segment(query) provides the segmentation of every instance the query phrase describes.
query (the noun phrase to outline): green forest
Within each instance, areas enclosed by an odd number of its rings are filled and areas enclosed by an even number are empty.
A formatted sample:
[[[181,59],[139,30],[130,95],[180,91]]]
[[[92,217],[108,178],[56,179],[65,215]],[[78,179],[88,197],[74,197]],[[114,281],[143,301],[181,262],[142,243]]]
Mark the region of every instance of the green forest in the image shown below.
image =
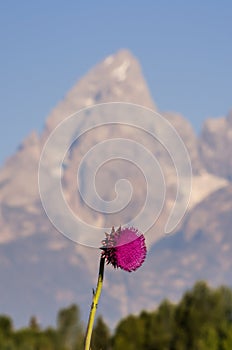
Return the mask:
[[[178,303],[174,304],[164,299],[154,311],[143,311],[138,315],[130,315],[119,322],[112,333],[101,315],[96,318],[92,339],[91,350],[232,350],[232,289],[225,286],[211,288],[203,281],[199,281],[191,289],[186,292]],[[5,315],[0,315],[0,350],[79,350],[83,349],[85,327],[82,322],[79,307],[75,305],[71,305],[59,311],[57,315],[56,327],[41,329],[35,317],[31,317],[28,327],[15,330],[11,318]]]

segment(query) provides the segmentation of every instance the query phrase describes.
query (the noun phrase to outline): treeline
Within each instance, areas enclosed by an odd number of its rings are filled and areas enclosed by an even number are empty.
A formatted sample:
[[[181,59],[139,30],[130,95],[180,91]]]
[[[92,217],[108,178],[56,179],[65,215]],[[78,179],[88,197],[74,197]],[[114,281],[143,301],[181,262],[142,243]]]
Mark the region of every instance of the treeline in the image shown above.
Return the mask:
[[[92,340],[91,350],[232,350],[232,290],[227,287],[220,287],[216,289],[209,288],[206,283],[201,281],[195,284],[193,288],[185,293],[179,303],[174,305],[167,300],[163,301],[155,311],[151,312],[143,311],[137,316],[131,315],[120,321],[112,334],[101,316],[96,319]],[[41,329],[33,316],[28,327],[20,330],[14,330],[11,319],[7,316],[0,316],[0,350],[83,350],[84,336],[84,328],[81,320],[78,306],[72,304],[69,308],[60,310],[57,316],[57,323],[56,328]]]

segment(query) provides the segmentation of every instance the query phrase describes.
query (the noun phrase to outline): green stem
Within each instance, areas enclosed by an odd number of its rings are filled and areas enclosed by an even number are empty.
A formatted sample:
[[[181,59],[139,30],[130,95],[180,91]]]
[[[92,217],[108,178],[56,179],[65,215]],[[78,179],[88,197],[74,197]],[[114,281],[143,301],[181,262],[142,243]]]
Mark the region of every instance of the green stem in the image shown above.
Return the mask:
[[[88,323],[85,340],[85,345],[84,350],[90,350],[90,346],[92,333],[94,321],[95,316],[99,299],[101,294],[101,291],[103,283],[104,271],[105,258],[103,257],[101,257],[100,262],[98,278],[96,291],[93,292],[93,298],[90,312],[89,317]]]

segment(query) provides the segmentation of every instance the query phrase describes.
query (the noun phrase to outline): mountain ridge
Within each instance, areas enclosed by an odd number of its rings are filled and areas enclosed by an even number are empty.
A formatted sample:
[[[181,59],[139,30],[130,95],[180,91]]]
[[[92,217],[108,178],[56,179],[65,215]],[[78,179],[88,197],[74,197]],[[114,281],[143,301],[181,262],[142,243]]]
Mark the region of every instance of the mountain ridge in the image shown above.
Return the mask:
[[[51,323],[57,309],[71,302],[79,303],[86,319],[91,299],[91,289],[96,283],[96,267],[99,257],[98,250],[75,244],[58,233],[47,218],[40,201],[37,176],[39,159],[44,144],[54,128],[69,115],[92,104],[118,101],[136,103],[157,110],[142,74],[138,61],[125,49],[109,57],[92,69],[68,92],[64,99],[53,110],[46,121],[44,130],[40,136],[34,131],[23,141],[16,153],[9,158],[0,170],[0,258],[1,294],[0,313],[11,313],[19,326],[25,323],[33,313],[38,315],[40,322],[45,325]],[[167,153],[157,145],[153,146],[154,153],[164,169],[167,182],[168,199],[163,213],[146,237],[150,247],[147,259],[141,269],[130,275],[107,268],[101,307],[110,325],[114,325],[117,320],[131,312],[137,312],[144,308],[153,308],[164,296],[176,301],[185,289],[190,286],[199,278],[206,278],[211,284],[232,283],[229,273],[231,266],[232,240],[229,232],[232,222],[230,215],[232,208],[231,176],[232,130],[231,114],[218,120],[207,120],[198,139],[189,123],[181,114],[168,112],[162,114],[176,129],[184,141],[191,158],[193,170],[193,191],[188,211],[173,235],[163,238],[163,228],[175,196],[174,188],[176,183]],[[70,193],[68,200],[73,210],[77,210],[86,218],[99,221],[100,226],[103,219],[95,214],[87,215],[85,206],[76,199],[74,183],[76,179],[76,166],[87,148],[101,140],[102,135],[90,134],[86,136],[83,144],[75,144],[73,150],[68,156],[64,179],[65,193]],[[139,209],[144,188],[143,180],[134,169],[127,170],[127,174],[134,185],[136,204],[133,210]],[[103,196],[112,196],[114,188],[109,190],[104,187],[106,179],[99,182],[99,188]],[[119,131],[131,136],[128,130],[103,131],[104,138],[115,137]],[[114,169],[124,169],[124,164],[115,164]],[[110,179],[115,180],[115,172],[110,171]],[[138,134],[139,140],[143,137]]]

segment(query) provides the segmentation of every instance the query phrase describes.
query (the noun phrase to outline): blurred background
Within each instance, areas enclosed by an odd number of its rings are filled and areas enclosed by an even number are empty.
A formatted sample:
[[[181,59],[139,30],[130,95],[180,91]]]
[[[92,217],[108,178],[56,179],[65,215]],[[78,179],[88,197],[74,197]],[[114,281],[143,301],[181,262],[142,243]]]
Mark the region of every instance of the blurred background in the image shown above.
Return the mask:
[[[232,70],[231,25],[232,5],[230,1],[132,1],[113,3],[105,1],[48,1],[32,2],[22,1],[0,2],[0,40],[1,44],[0,67],[1,116],[0,145],[0,349],[60,349],[65,350],[82,348],[84,329],[97,276],[98,251],[72,242],[61,235],[49,221],[41,204],[38,186],[38,166],[43,145],[58,123],[82,108],[99,103],[121,101],[142,105],[160,113],[176,130],[181,137],[189,153],[192,167],[192,191],[189,206],[186,214],[171,236],[163,237],[165,223],[176,197],[177,178],[167,150],[148,138],[145,145],[156,158],[164,173],[167,191],[163,211],[147,236],[148,248],[147,259],[139,270],[131,274],[107,267],[103,292],[98,311],[102,316],[96,321],[93,349],[189,349],[220,349],[227,350],[232,348],[232,294],[231,290],[232,244],[231,230],[232,220],[232,105],[231,98]],[[121,128],[113,128],[90,133],[74,144],[66,155],[62,181],[64,194],[71,209],[85,220],[103,227],[111,218],[92,211],[77,197],[76,178],[77,168],[86,152],[97,143],[117,136],[132,137],[140,143],[144,142],[143,134]],[[97,178],[98,190],[106,200],[114,198],[114,185],[122,173],[133,184],[133,202],[125,213],[125,220],[143,207],[146,182],[139,170],[116,161],[106,166]],[[51,171],[57,172],[55,160],[59,150],[59,142],[57,152],[47,160]],[[87,170],[82,173],[83,182],[87,179]],[[148,163],[146,173],[153,166]],[[186,189],[181,189],[184,197]]]

